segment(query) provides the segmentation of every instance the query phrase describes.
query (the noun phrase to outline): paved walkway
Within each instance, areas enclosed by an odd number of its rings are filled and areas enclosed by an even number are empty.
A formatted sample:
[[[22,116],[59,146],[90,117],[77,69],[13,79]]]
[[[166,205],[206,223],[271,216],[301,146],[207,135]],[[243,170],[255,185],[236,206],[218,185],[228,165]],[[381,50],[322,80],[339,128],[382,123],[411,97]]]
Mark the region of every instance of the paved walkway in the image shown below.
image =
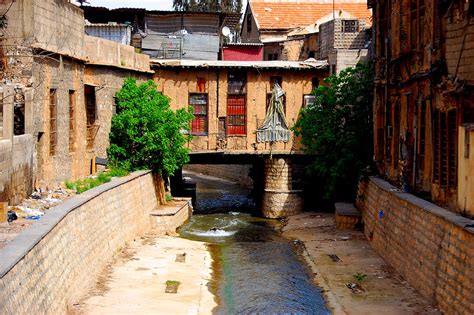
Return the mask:
[[[389,266],[384,261],[371,247],[361,232],[349,230],[343,231],[335,229],[334,215],[325,213],[303,213],[289,218],[288,223],[283,229],[283,235],[301,241],[304,245],[302,250],[315,275],[315,281],[325,290],[329,306],[333,309],[335,314],[438,314],[438,312]],[[366,278],[361,283],[364,291],[357,290],[355,294],[347,287],[347,283],[356,283],[354,276],[357,273],[367,274]]]
[[[208,283],[211,277],[211,257],[203,243],[172,237],[161,237],[149,236],[136,241],[128,246],[100,277],[95,288],[90,292],[88,297],[82,302],[74,305],[74,312],[80,314],[211,314],[213,309],[216,305],[213,295],[209,292]],[[168,280],[181,282],[177,294],[165,293],[166,284]],[[185,252],[185,262],[177,262],[177,255],[182,257]]]

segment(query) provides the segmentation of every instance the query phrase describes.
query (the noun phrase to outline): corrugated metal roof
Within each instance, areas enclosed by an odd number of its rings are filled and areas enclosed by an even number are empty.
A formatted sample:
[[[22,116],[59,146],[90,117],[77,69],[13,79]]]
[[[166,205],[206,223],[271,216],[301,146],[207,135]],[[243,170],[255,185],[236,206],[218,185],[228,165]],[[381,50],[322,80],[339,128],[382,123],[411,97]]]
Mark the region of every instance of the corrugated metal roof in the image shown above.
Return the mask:
[[[228,43],[224,45],[224,47],[229,46],[256,46],[261,47],[265,45],[262,43]]]
[[[171,60],[151,59],[150,63],[152,67],[177,68],[243,68],[266,69],[298,70],[309,69],[323,69],[328,67],[328,63],[324,60],[306,61],[232,61],[214,60],[216,61],[208,60]]]

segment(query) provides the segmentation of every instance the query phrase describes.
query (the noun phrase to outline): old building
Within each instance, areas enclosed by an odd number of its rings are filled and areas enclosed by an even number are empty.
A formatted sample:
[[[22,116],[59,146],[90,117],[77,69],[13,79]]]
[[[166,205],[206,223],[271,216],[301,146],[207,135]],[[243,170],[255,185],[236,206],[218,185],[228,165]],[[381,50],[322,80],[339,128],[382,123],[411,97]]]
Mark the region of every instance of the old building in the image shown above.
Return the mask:
[[[84,6],[85,18],[92,23],[99,23],[103,28],[107,28],[110,22],[114,22],[118,24],[132,25],[132,45],[153,58],[172,59],[219,60],[224,39],[221,33],[223,27],[233,28],[239,23],[240,13],[206,12],[148,11],[144,9],[123,8],[110,10],[105,8]],[[108,39],[110,35],[96,31],[99,36]],[[117,32],[116,26],[113,33]],[[91,28],[87,25],[86,29]]]
[[[191,163],[202,164],[251,164],[255,166],[254,187],[263,201],[263,214],[268,217],[280,217],[302,211],[302,192],[300,183],[302,171],[301,159],[303,155],[301,144],[290,129],[298,118],[299,110],[315,97],[310,93],[327,74],[327,63],[319,61],[311,62],[269,61],[224,61],[160,60],[156,59],[151,61],[155,73],[154,78],[160,91],[171,99],[171,109],[191,107],[195,116],[191,126],[193,138],[189,145],[191,151]],[[286,95],[282,96],[282,110],[284,117],[280,117],[280,125],[278,129],[263,129],[266,117],[272,114],[270,103],[275,82],[282,88]]]
[[[369,2],[374,12],[374,27],[373,40],[375,46],[374,152],[379,176],[360,182],[358,203],[364,222],[364,231],[375,250],[415,288],[444,314],[474,314],[474,294],[472,288],[473,253],[474,239],[473,171],[470,167],[473,163],[473,153],[470,138],[473,133],[474,45],[473,0],[439,0],[435,1],[415,0],[378,0]]]
[[[250,0],[247,5],[242,24],[241,37],[242,42],[260,42],[265,44],[264,60],[305,60],[309,58],[317,58],[318,47],[317,36],[319,25],[332,19],[337,18],[364,19],[368,22],[372,14],[367,7],[367,0],[337,0],[333,1],[317,0],[311,0],[302,2],[295,0],[286,1],[276,0]]]
[[[124,78],[132,76],[142,79],[151,78],[148,56],[136,54],[133,47],[85,35],[83,10],[65,0],[29,1],[3,1],[0,5],[3,22],[0,46],[2,101],[2,138],[0,142],[1,157],[0,180],[0,195],[2,200],[16,203],[29,194],[35,186],[55,183],[66,179],[82,177],[91,173],[91,161],[96,156],[104,156],[108,141],[108,132],[114,105],[114,94],[119,89]]]
[[[364,19],[353,19],[347,17],[345,18],[337,18],[321,24],[319,27],[318,46],[318,59],[327,60],[329,64],[331,74],[338,73],[345,68],[354,66],[358,63],[368,63],[368,54],[369,38],[366,33],[366,25]]]
[[[404,187],[413,192],[427,196],[436,203],[450,207],[454,211],[474,216],[474,196],[470,191],[469,169],[470,159],[469,147],[470,124],[474,122],[472,114],[474,69],[471,64],[474,60],[472,56],[472,38],[468,35],[474,28],[469,22],[472,16],[472,1],[397,1],[393,3],[385,1],[374,2],[376,30],[375,34],[376,90],[376,140],[376,158],[380,173],[392,182]],[[402,12],[394,16],[387,15],[391,11]],[[392,24],[384,23],[389,18]]]

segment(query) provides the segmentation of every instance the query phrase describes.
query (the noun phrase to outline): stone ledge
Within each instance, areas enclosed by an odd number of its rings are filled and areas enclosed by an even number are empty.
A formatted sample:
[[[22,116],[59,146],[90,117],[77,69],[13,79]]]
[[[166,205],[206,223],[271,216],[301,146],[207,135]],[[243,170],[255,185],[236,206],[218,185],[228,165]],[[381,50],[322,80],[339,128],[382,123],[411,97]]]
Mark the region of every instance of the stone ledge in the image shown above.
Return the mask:
[[[68,200],[64,203],[52,208],[39,220],[35,222],[29,227],[23,231],[3,248],[0,251],[1,260],[0,261],[0,278],[2,278],[46,236],[53,230],[56,225],[60,223],[63,218],[68,214],[93,199],[110,190],[143,176],[147,175],[152,171],[137,171],[125,177],[118,178],[87,191]]]
[[[277,194],[298,194],[303,193],[303,190],[288,190],[270,189],[264,189],[264,192],[272,193]]]
[[[466,227],[469,225],[474,225],[474,220],[469,219],[429,202],[418,197],[412,194],[403,192],[383,179],[376,177],[370,177],[370,179],[376,186],[385,191],[409,203],[434,215],[444,219],[449,222],[473,234],[474,234],[474,227]]]

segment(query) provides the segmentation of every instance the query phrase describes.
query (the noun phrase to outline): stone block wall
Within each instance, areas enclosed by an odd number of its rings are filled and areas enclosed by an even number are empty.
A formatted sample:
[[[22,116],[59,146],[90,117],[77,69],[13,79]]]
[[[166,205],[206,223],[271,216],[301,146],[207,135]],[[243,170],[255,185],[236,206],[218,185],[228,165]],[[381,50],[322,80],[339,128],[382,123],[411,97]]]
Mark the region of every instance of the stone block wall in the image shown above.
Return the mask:
[[[264,216],[268,218],[278,218],[296,214],[303,211],[303,199],[302,195],[303,191],[299,189],[294,189],[295,176],[298,172],[300,167],[290,162],[289,158],[266,158],[264,166],[264,191],[262,205],[262,211]]]
[[[150,172],[141,171],[105,184],[72,198],[63,204],[49,210],[45,216],[37,221],[0,251],[0,314],[66,314],[69,304],[80,299],[95,281],[98,275],[113,255],[129,241],[151,229],[151,220],[148,214],[158,206],[155,183]]]
[[[251,165],[245,164],[241,165],[237,164],[224,164],[220,165],[214,164],[213,165],[207,164],[190,164],[185,167],[185,170],[188,170],[228,180],[236,182],[244,186],[248,187],[252,187],[253,183],[249,175]]]
[[[446,59],[449,75],[457,75],[460,79],[469,80],[474,80],[474,24],[470,22],[471,18],[465,16],[466,12],[464,7],[455,6],[449,13],[446,19],[446,41],[445,45],[446,53]],[[463,1],[457,1],[466,7],[470,4]]]
[[[474,258],[474,221],[460,216],[410,194],[400,192],[393,186],[378,178],[372,178],[367,182],[361,182],[359,188],[358,206],[362,212],[366,235],[374,249],[416,289],[433,304],[446,314],[474,314],[474,291],[473,282]]]

